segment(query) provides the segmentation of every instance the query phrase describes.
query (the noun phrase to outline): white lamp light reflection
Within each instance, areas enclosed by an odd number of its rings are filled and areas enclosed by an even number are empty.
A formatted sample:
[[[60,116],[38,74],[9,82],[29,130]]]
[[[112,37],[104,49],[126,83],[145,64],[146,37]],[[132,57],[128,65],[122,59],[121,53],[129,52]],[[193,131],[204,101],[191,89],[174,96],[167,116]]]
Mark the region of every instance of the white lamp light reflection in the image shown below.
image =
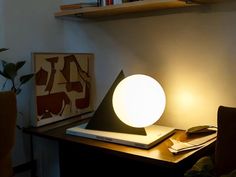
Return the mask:
[[[113,94],[112,102],[114,110],[120,120],[126,124],[133,127],[146,127],[154,123],[159,120],[165,109],[166,99],[164,91],[160,84],[154,79],[146,75],[138,74],[127,77],[121,81],[117,86]]]

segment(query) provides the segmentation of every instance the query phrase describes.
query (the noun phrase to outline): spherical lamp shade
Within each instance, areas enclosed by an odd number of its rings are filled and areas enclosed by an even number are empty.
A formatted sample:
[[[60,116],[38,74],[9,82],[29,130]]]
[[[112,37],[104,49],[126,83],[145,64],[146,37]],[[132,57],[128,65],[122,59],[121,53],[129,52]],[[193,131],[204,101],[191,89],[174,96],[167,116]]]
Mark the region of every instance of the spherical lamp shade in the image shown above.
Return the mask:
[[[146,75],[137,74],[128,77],[121,81],[117,86],[113,94],[112,101],[113,107],[116,114],[121,121],[130,126],[135,127],[145,127],[151,125],[156,122],[160,118],[164,111],[165,107],[166,100],[164,91],[160,84],[154,79]]]

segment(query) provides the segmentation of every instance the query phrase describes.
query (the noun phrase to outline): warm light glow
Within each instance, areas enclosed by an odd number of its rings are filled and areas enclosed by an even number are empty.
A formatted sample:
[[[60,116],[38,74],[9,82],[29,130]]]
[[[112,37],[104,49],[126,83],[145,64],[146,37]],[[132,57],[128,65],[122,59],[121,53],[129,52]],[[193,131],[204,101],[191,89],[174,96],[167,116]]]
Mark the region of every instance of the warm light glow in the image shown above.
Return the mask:
[[[186,92],[182,91],[179,95],[179,103],[186,108],[188,106],[192,106],[195,100],[194,95],[190,92],[184,91]]]
[[[156,122],[160,118],[164,111],[165,107],[166,100],[164,91],[159,83],[154,79],[145,75],[137,74],[128,77],[121,81],[117,86],[113,94],[112,102],[114,110],[117,115],[121,121],[133,127],[145,127],[151,125]]]

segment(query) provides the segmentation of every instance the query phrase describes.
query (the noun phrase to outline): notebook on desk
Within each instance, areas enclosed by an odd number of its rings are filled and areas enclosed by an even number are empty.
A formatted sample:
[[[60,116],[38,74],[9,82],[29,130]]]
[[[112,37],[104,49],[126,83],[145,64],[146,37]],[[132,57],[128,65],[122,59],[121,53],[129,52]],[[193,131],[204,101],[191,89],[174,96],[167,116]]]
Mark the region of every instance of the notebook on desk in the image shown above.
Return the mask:
[[[175,129],[174,128],[156,125],[152,125],[148,127],[145,128],[147,135],[138,135],[134,134],[120,133],[104,131],[95,130],[87,129],[85,128],[87,124],[88,123],[85,123],[80,125],[66,129],[66,134],[72,135],[89,138],[99,140],[115,143],[131,146],[141,148],[148,149],[152,147],[158,143],[162,141],[174,133]]]

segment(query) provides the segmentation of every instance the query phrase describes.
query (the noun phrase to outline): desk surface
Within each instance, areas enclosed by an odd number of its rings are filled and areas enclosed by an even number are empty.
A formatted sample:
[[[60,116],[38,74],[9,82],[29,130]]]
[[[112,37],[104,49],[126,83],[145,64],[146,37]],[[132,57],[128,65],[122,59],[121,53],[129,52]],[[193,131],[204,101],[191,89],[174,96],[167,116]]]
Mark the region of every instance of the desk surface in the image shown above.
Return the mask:
[[[65,134],[67,128],[75,126],[85,121],[78,117],[74,117],[76,118],[71,118],[63,121],[51,124],[40,127],[28,128],[24,130],[24,132],[49,139],[66,142],[71,142],[88,146],[94,147],[100,150],[102,150],[114,155],[123,156],[127,158],[134,159],[138,159],[146,162],[147,163],[172,166],[180,165],[187,162],[193,158],[198,158],[201,154],[204,155],[204,153],[210,149],[214,151],[214,146],[215,140],[209,141],[207,145],[199,149],[183,152],[179,154],[175,155],[171,153],[168,149],[173,143],[168,139],[165,140],[148,150],[116,144],[107,142],[74,136]],[[175,139],[182,140],[187,138],[183,130],[176,130],[176,133],[170,136]]]

